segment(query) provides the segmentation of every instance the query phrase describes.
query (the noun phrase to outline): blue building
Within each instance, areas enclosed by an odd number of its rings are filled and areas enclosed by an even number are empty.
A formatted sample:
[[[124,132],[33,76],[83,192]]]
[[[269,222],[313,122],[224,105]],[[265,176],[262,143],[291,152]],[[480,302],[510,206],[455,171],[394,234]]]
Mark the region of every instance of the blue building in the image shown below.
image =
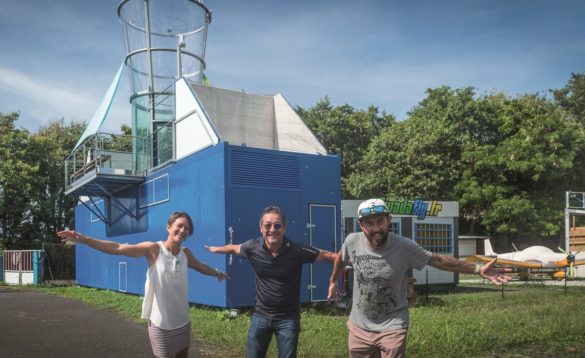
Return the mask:
[[[218,284],[214,278],[190,272],[189,302],[220,307],[245,307],[254,305],[254,274],[249,264],[239,256],[220,255],[207,252],[203,245],[237,244],[259,236],[259,213],[265,206],[274,205],[281,207],[287,215],[288,238],[335,252],[341,247],[341,215],[340,162],[338,156],[330,156],[298,116],[282,95],[264,96],[201,85],[205,65],[203,61],[205,38],[196,37],[206,33],[211,14],[200,2],[184,1],[187,10],[178,11],[174,1],[172,22],[150,21],[148,6],[157,5],[157,16],[164,17],[164,1],[121,1],[118,9],[125,31],[128,54],[122,67],[129,70],[133,93],[131,98],[132,136],[107,135],[98,131],[106,119],[122,70],[117,75],[96,115],[65,162],[66,192],[80,199],[75,214],[76,229],[94,237],[124,243],[166,240],[166,220],[173,211],[186,211],[194,220],[194,234],[184,243],[198,259],[229,274],[232,279]],[[143,295],[147,266],[147,259],[105,255],[82,244],[76,247],[76,276],[77,284]],[[324,262],[305,266],[303,274],[301,302],[326,300],[331,265]],[[178,74],[153,66],[171,53],[177,58]],[[145,6],[147,10],[136,16],[126,9]],[[183,24],[175,12],[187,14]],[[192,25],[194,11],[201,22]],[[193,48],[203,48],[202,53],[194,54]],[[164,31],[156,30],[157,25],[164,26]],[[149,47],[148,43],[156,43],[159,47]]]

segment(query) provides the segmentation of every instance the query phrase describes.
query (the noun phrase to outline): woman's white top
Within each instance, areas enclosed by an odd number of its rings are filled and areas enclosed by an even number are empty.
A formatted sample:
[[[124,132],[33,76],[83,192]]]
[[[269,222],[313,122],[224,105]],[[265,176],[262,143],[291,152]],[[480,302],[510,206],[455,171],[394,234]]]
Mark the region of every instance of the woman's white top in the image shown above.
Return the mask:
[[[152,324],[162,329],[169,330],[182,327],[190,321],[188,298],[188,270],[187,259],[182,247],[177,256],[172,255],[167,249],[162,241],[158,242],[160,248],[160,252],[155,262],[148,268],[145,286],[145,294],[142,309],[142,318],[150,320]]]

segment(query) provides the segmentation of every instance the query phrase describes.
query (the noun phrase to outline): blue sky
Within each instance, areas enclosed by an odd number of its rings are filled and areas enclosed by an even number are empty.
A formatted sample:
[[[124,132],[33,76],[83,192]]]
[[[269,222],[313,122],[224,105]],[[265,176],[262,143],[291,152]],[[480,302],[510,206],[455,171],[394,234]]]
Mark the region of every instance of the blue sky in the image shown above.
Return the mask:
[[[334,105],[347,103],[361,110],[373,105],[401,119],[424,98],[426,89],[446,85],[456,88],[474,86],[479,93],[502,92],[512,96],[522,93],[547,93],[549,89],[564,87],[572,72],[585,72],[585,0],[396,0],[362,1],[330,0],[297,1],[257,0],[247,1],[209,0],[204,3],[214,12],[209,31],[206,58],[206,74],[215,86],[260,94],[282,93],[293,106],[309,107],[327,95]],[[21,111],[21,118],[16,125],[33,131],[53,119],[64,117],[73,121],[89,120],[99,104],[125,55],[121,26],[116,13],[118,0],[0,0],[0,113]],[[116,132],[120,123],[129,123],[127,78],[123,78],[120,98],[105,129]]]

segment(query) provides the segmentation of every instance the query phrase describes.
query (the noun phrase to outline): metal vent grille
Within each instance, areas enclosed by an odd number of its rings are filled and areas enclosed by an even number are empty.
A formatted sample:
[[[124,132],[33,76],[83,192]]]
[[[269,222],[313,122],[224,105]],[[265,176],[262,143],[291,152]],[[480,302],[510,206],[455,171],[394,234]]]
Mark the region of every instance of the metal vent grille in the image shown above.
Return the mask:
[[[231,155],[232,159],[231,164],[231,185],[238,185],[260,187],[267,187],[291,189],[300,189],[300,176],[299,172],[300,164],[298,157],[277,155],[265,153],[257,153],[244,151],[232,150]]]

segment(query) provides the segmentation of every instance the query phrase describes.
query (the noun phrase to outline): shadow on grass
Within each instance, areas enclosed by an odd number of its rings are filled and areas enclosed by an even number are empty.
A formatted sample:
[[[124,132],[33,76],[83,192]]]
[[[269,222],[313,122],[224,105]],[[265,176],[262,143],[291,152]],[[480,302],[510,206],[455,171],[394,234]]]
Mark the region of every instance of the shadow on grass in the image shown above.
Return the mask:
[[[423,287],[416,287],[415,289],[417,296],[423,296],[427,294],[427,292],[434,295],[449,294],[481,293],[482,292],[501,292],[503,288],[504,292],[514,292],[522,289],[522,287],[514,285],[506,284],[502,286],[493,284],[488,284],[479,286],[467,285],[451,286],[435,287],[431,287],[428,291]]]
[[[416,301],[410,307],[440,307],[446,305],[445,301],[441,299],[441,296],[452,294],[463,294],[474,293],[491,292],[493,293],[498,292],[502,292],[502,286],[497,286],[494,285],[490,286],[466,286],[444,287],[432,289],[427,291],[423,288],[419,288],[415,289],[416,293]],[[508,285],[503,286],[504,293],[518,291],[519,288]]]
[[[351,304],[347,304],[343,302],[339,304],[324,302],[314,302],[312,303],[306,303],[301,305],[301,311],[313,314],[327,316],[347,316],[351,308]]]
[[[445,301],[440,298],[442,295],[453,294],[479,293],[484,292],[502,292],[502,286],[487,285],[485,286],[457,286],[453,287],[439,286],[431,287],[428,292],[423,288],[416,288],[416,302],[410,307],[440,307],[446,305]],[[301,305],[302,312],[326,316],[345,316],[349,315],[351,308],[351,299],[338,304],[323,302],[305,303]],[[503,291],[508,292],[518,291],[518,288],[506,284]]]
[[[494,283],[493,285],[479,286],[456,286],[451,288],[444,293],[472,293],[489,292],[493,292],[502,291],[502,286],[496,286]],[[509,285],[504,285],[504,291],[516,291],[519,289]]]

